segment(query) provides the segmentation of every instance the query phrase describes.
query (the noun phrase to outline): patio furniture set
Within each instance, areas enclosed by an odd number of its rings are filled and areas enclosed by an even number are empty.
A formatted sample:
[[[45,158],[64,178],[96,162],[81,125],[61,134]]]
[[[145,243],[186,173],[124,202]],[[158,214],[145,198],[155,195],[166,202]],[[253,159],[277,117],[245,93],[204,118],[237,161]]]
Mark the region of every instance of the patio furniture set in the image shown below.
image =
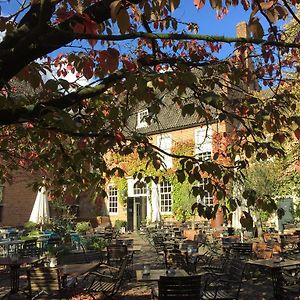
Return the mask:
[[[258,271],[270,277],[273,288],[273,299],[295,299],[294,296],[300,296],[300,279],[299,275],[300,267],[300,260],[298,247],[295,247],[298,243],[299,238],[295,236],[289,238],[293,243],[292,247],[288,244],[283,243],[281,256],[274,254],[274,257],[263,259],[258,259],[260,253],[254,251],[257,240],[251,239],[242,241],[235,238],[227,237],[229,238],[220,237],[216,243],[216,237],[214,243],[209,243],[210,237],[199,242],[196,236],[194,241],[181,239],[178,235],[172,234],[170,228],[166,229],[156,229],[146,228],[145,235],[157,255],[165,265],[165,270],[155,270],[150,270],[150,275],[142,276],[143,271],[137,271],[137,280],[142,281],[149,281],[153,280],[158,282],[158,299],[166,299],[166,292],[164,288],[165,277],[173,277],[171,285],[175,288],[169,288],[170,295],[170,299],[179,299],[183,298],[194,299],[239,299],[242,285]],[[271,251],[278,248],[274,247],[274,243],[269,243],[266,247],[272,247]],[[188,284],[193,282],[198,282],[193,288]],[[187,292],[182,286],[186,280]],[[166,270],[173,270],[173,273],[167,274]],[[191,281],[184,279],[183,277],[188,277]],[[196,289],[196,285],[200,288],[200,292]]]
[[[10,289],[4,298],[13,299],[17,293],[32,299],[45,294],[51,299],[77,293],[84,292],[92,295],[96,292],[110,297],[117,293],[123,281],[125,274],[130,268],[134,253],[140,251],[141,247],[133,243],[133,239],[120,239],[116,236],[115,239],[111,239],[109,244],[104,250],[90,251],[83,248],[85,247],[75,248],[67,253],[61,254],[54,259],[55,265],[51,265],[52,259],[47,256],[47,247],[43,248],[37,244],[37,239],[21,241],[19,240],[6,240],[1,242],[4,249],[0,258],[0,266],[3,266],[2,273],[6,272],[10,277]],[[27,276],[27,286],[20,286],[20,274]],[[54,246],[58,246],[60,242],[58,238],[54,241],[48,240],[48,245]],[[112,279],[108,278],[108,270]]]

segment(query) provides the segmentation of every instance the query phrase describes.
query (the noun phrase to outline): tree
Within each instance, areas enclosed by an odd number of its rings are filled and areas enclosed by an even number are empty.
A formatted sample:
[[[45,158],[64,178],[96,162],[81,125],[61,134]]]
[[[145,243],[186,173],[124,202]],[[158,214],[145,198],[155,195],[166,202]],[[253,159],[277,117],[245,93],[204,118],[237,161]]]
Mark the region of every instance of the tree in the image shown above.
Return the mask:
[[[124,135],[123,130],[137,105],[142,101],[147,104],[151,116],[155,116],[163,104],[163,95],[172,91],[174,104],[181,108],[184,115],[198,114],[200,120],[208,123],[217,118],[231,126],[231,135],[224,137],[231,141],[228,151],[229,163],[221,164],[216,156],[212,161],[201,163],[195,157],[182,155],[181,166],[178,175],[181,182],[185,176],[192,183],[198,180],[204,171],[213,178],[215,193],[220,201],[226,197],[226,185],[235,175],[234,169],[241,169],[247,166],[247,160],[255,154],[261,161],[270,156],[284,154],[281,144],[294,133],[299,138],[300,117],[294,114],[294,103],[288,88],[278,89],[285,80],[284,69],[295,70],[298,58],[299,34],[292,40],[286,40],[276,21],[292,17],[299,23],[295,10],[295,1],[253,1],[251,5],[248,0],[223,2],[218,0],[210,1],[211,7],[217,11],[219,17],[227,13],[229,6],[242,5],[245,10],[253,10],[248,24],[252,36],[244,38],[199,35],[198,25],[187,20],[177,20],[172,13],[184,2],[179,0],[80,0],[32,0],[21,3],[11,15],[0,17],[0,29],[4,36],[0,46],[0,132],[0,174],[3,181],[9,181],[13,170],[23,169],[43,175],[47,186],[51,188],[54,195],[62,193],[62,186],[75,195],[93,186],[100,194],[105,180],[116,174],[124,174],[120,167],[107,165],[107,153],[116,152],[125,156],[136,150],[141,158],[148,158],[156,168],[160,167],[158,150],[146,137],[133,131]],[[258,84],[271,87],[272,95],[263,101],[250,87]],[[216,57],[223,43],[235,43],[236,49],[227,59]],[[269,26],[265,37],[259,17],[265,18]],[[194,0],[195,9],[201,9],[205,4],[205,0]],[[84,79],[89,83],[84,86],[80,85],[80,79]],[[132,46],[128,49],[126,41],[132,41]],[[70,82],[68,75],[73,74],[75,79]],[[264,133],[265,128],[269,134],[268,140]]]

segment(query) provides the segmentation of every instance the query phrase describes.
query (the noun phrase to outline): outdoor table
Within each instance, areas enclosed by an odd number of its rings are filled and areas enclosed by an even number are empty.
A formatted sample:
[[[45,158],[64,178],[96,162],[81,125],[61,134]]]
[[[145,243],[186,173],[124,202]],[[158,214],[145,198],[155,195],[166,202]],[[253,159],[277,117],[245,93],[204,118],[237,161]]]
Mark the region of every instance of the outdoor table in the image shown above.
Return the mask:
[[[78,263],[62,265],[57,266],[60,276],[62,279],[62,286],[65,287],[67,286],[67,277],[69,276],[75,279],[80,276],[89,272],[93,271],[97,269],[101,263],[99,262],[94,262],[90,263],[86,263],[82,264]]]
[[[10,267],[11,291],[10,289],[10,294],[16,294],[19,290],[19,274],[20,266],[26,264],[32,264],[37,262],[42,259],[38,257],[13,257],[6,256],[8,257],[0,257],[0,265]]]
[[[185,270],[181,269],[175,269],[175,273],[173,274],[167,274],[167,270],[165,269],[158,269],[154,270],[150,270],[150,272],[148,275],[144,275],[143,272],[145,271],[141,270],[136,270],[136,277],[137,281],[152,282],[158,281],[159,280],[161,276],[172,276],[170,277],[179,276],[189,276],[187,272]]]
[[[300,260],[292,260],[288,259],[279,261],[280,260],[270,259],[261,259],[257,260],[250,260],[246,262],[246,264],[259,267],[266,270],[270,271],[272,279],[274,298],[274,299],[279,300],[283,299],[283,282],[282,269],[289,267],[300,267]]]
[[[140,252],[142,248],[142,246],[136,245],[132,245],[134,246],[127,247],[127,251],[130,252],[135,252],[133,253]],[[100,251],[105,253],[107,252],[107,248],[105,248]]]

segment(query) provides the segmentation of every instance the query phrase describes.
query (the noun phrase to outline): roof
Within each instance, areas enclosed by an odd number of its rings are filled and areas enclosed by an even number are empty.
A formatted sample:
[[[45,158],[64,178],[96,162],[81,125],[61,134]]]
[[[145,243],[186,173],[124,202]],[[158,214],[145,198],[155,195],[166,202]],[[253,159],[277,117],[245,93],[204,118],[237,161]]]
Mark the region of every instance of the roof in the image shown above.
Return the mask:
[[[154,134],[168,132],[186,128],[200,126],[207,123],[204,118],[200,118],[196,112],[191,115],[186,114],[184,117],[182,113],[182,108],[178,104],[173,101],[172,96],[169,94],[162,98],[160,107],[161,108],[157,115],[153,115],[150,123],[148,126],[137,128],[138,113],[148,108],[146,104],[142,104],[137,108],[129,119],[127,124],[128,128],[126,131],[135,132],[151,135]],[[186,103],[183,104],[194,103],[196,107],[195,99],[184,102]]]

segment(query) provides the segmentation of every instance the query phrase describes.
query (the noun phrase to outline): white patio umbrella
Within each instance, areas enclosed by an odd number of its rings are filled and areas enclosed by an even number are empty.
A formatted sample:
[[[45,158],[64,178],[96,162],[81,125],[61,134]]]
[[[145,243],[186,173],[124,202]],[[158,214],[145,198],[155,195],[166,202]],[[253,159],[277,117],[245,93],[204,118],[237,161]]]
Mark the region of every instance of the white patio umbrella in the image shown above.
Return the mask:
[[[160,212],[159,201],[158,188],[156,184],[154,182],[152,185],[151,202],[152,200],[152,216],[151,221],[154,222],[159,222],[160,220]]]
[[[49,208],[48,198],[47,193],[45,187],[41,187],[38,192],[36,198],[32,211],[30,216],[29,221],[39,224],[45,224],[49,222],[50,215]]]

